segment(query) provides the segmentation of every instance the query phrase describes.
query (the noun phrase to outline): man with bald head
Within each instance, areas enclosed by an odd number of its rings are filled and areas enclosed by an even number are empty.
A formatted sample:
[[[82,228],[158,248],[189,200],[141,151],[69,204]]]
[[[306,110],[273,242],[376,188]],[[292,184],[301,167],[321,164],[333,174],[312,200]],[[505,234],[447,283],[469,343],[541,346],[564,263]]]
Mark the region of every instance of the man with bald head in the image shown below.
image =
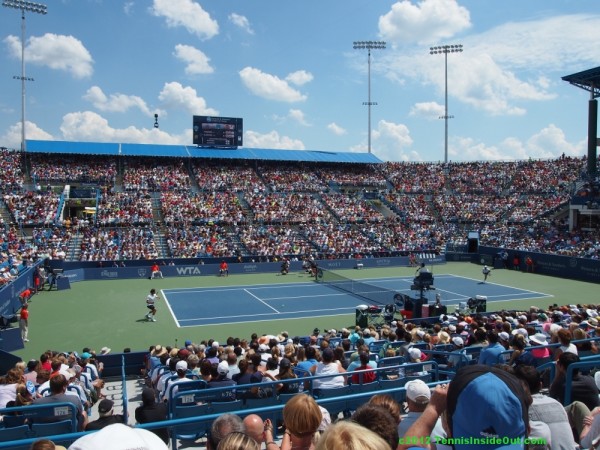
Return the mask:
[[[261,417],[255,414],[250,414],[243,419],[243,422],[246,428],[246,434],[252,438],[261,446],[265,439],[264,432],[264,423]]]

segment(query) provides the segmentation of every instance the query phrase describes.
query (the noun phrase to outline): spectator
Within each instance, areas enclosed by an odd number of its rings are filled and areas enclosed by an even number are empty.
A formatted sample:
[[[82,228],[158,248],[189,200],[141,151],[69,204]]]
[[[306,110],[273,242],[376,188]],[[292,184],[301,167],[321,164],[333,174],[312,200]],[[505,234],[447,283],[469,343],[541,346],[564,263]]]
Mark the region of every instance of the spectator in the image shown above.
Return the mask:
[[[24,382],[23,374],[18,368],[11,368],[7,373],[7,374],[0,378],[0,408],[4,408],[9,401],[15,401],[17,393],[17,385]]]
[[[135,418],[138,424],[157,422],[167,420],[168,412],[168,408],[166,403],[156,403],[155,394],[153,388],[145,387],[142,391],[142,404],[135,409]],[[167,428],[154,428],[150,430],[160,438],[167,446],[169,442],[169,434]]]
[[[571,333],[568,329],[562,328],[557,332],[558,341],[561,345],[555,351],[554,356],[554,360],[558,361],[562,353],[572,353],[578,355],[577,347],[571,341],[572,338]]]
[[[408,430],[411,426],[423,412],[429,403],[431,396],[431,392],[426,383],[419,379],[414,379],[405,384],[408,412],[402,419],[397,428],[399,436],[405,436]]]
[[[345,383],[345,377],[339,374],[345,373],[345,371],[339,362],[335,362],[333,359],[334,355],[332,350],[330,348],[326,348],[323,352],[322,357],[322,361],[318,363],[311,368],[311,373],[316,376],[329,375],[333,375],[329,377],[318,378],[313,381],[313,389],[334,388],[344,387]]]
[[[34,399],[34,404],[37,405],[59,403],[69,403],[73,404],[76,410],[76,413],[79,431],[84,431],[88,421],[86,412],[84,409],[79,396],[66,394],[66,390],[68,385],[68,381],[64,375],[60,374],[50,379],[49,385],[50,387],[50,395],[46,397],[42,397]]]
[[[478,364],[492,366],[499,363],[500,354],[504,351],[504,347],[498,342],[498,336],[495,330],[489,330],[486,335],[488,343],[489,343],[487,347],[483,348],[479,355]]]
[[[321,437],[316,445],[315,450],[389,450],[389,445],[384,439],[374,432],[358,424],[348,421],[339,421],[329,427]]]
[[[593,378],[589,375],[584,375],[580,373],[579,369],[574,369],[572,373],[571,394],[571,402],[579,401],[585,404],[590,411],[596,407],[600,406],[600,401],[598,395],[598,389]],[[564,405],[564,399],[567,369],[570,365],[579,361],[578,355],[570,352],[566,352],[561,354],[556,364],[557,373],[550,387],[549,395]]]
[[[123,424],[111,424],[94,433],[89,433],[76,440],[69,448],[69,450],[86,450],[102,448],[116,450],[137,449],[168,450],[168,446],[153,433],[148,430],[140,428],[133,428]]]
[[[507,447],[501,442],[505,439],[516,439],[520,441],[528,435],[528,416],[527,395],[521,383],[514,375],[493,367],[473,365],[459,369],[449,386],[443,385],[437,386],[425,410],[404,435],[415,439],[428,439],[439,417],[445,412],[443,418],[448,437],[458,439],[454,446],[455,450],[470,450],[473,446],[469,439],[485,437],[497,437],[500,444],[486,445],[477,445],[477,449],[514,448],[523,448],[522,443]],[[421,445],[401,441],[396,449],[401,450],[420,448]],[[486,414],[473,414],[473,405],[478,405],[479,411],[486,411]]]
[[[369,365],[369,355],[365,352],[360,352],[359,355],[360,365],[354,371],[360,371],[360,373],[353,373],[351,379],[353,384],[359,384],[370,383],[375,381],[377,377],[376,373],[373,371]]]
[[[512,345],[513,351],[510,356],[508,364],[512,366],[529,365],[534,365],[535,360],[531,352],[527,350],[527,344],[524,336],[518,333],[513,339]]]
[[[268,425],[262,419],[261,417],[256,414],[250,414],[243,419],[243,423],[245,427],[247,433],[260,447],[264,441],[265,443],[265,427]]]
[[[323,416],[321,410],[312,396],[304,394],[298,394],[288,400],[283,409],[283,419],[286,430],[281,443],[281,450],[289,450],[297,448],[313,449],[315,436],[321,424]],[[267,426],[265,438],[267,443],[266,450],[276,450],[277,446],[274,442],[273,430],[272,426]]]
[[[369,399],[368,404],[379,406],[386,408],[396,422],[396,427],[398,426],[401,420],[400,411],[400,406],[393,397],[387,394],[376,394]]]
[[[259,444],[251,437],[244,433],[240,432],[232,432],[225,436],[220,442],[217,447],[217,450],[260,450]]]
[[[388,409],[382,406],[378,406],[367,403],[356,410],[350,420],[374,432],[382,438],[388,443],[390,450],[395,450],[398,443],[399,437],[397,423],[392,416]]]
[[[236,386],[236,382],[226,377],[228,375],[229,369],[227,361],[221,361],[216,367],[212,376],[211,381],[208,382],[208,389],[231,387]],[[227,390],[221,391],[217,394],[219,401],[232,401],[236,399],[235,390],[231,389],[232,390]]]
[[[40,439],[34,442],[33,442],[29,450],[66,450],[66,448],[65,447],[60,445],[56,445],[53,441],[46,439]]]
[[[217,450],[219,444],[228,434],[237,432],[241,433],[245,433],[245,427],[241,418],[234,414],[223,414],[213,421],[209,437],[206,443],[207,450]]]
[[[529,419],[535,421],[541,421],[547,424],[550,428],[551,436],[552,449],[559,450],[570,450],[576,448],[576,445],[567,413],[561,403],[551,397],[541,394],[542,383],[541,374],[532,366],[522,365],[515,368],[515,375],[526,383],[529,388],[532,398],[532,403],[529,407]]]
[[[119,414],[114,414],[114,402],[109,399],[102,399],[98,405],[98,409],[99,417],[97,420],[88,422],[85,428],[85,431],[99,430],[109,425],[117,423],[121,423],[122,424],[126,422],[124,416]]]

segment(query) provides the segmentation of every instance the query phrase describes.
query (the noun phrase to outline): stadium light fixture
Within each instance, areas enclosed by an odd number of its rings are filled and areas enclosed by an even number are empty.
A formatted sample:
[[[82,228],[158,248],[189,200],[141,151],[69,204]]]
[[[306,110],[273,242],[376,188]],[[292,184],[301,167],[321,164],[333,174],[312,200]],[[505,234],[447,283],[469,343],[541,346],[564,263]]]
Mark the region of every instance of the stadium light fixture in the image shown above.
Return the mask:
[[[47,6],[44,4],[20,0],[3,0],[2,6],[21,10],[21,76],[13,76],[13,78],[21,81],[21,136],[21,149],[24,153],[26,150],[25,113],[25,102],[26,94],[25,81],[34,81],[34,79],[25,76],[25,12],[30,12],[44,15],[47,14]]]
[[[368,49],[368,101],[362,104],[368,106],[368,153],[371,153],[371,106],[377,105],[377,102],[371,102],[371,50],[376,49],[386,49],[386,41],[354,41],[353,46],[354,49],[361,49],[359,50]]]
[[[448,53],[463,52],[463,44],[454,44],[452,45],[446,45],[431,47],[430,52],[431,55],[444,54],[445,66],[445,110],[444,115],[439,117],[440,119],[444,119],[445,123],[445,132],[444,155],[444,162],[448,164],[448,120],[455,117],[448,115]]]

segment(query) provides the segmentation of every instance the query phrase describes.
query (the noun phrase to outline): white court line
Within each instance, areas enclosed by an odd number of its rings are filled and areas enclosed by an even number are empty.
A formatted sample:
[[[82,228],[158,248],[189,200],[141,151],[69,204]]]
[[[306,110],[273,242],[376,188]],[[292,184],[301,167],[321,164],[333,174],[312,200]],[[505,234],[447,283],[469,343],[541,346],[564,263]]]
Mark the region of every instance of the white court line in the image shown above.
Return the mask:
[[[321,310],[306,310],[283,312],[278,314],[287,314],[308,313],[312,313],[332,311],[347,310],[351,310],[356,308],[348,306],[350,307],[337,308],[333,308]],[[248,313],[244,315],[237,315],[223,316],[209,317],[197,318],[185,319],[181,319],[181,322],[190,321],[203,320],[210,319],[208,320],[217,319],[222,319],[242,317],[248,317]],[[252,314],[252,316],[272,316],[272,313],[258,313],[256,314]],[[277,320],[276,318],[271,320]]]
[[[268,304],[264,301],[250,292],[246,289],[244,289],[244,293],[245,292],[256,299],[257,300],[274,311],[278,314],[281,312],[277,310],[277,309]]]
[[[186,325],[182,327],[208,326],[217,326],[226,325],[241,324],[245,324],[250,321],[244,321],[232,322],[228,322],[216,323],[204,323],[196,325]],[[302,320],[310,318],[314,318],[316,316],[303,316],[301,317],[294,317],[284,318],[288,321],[291,320]],[[346,316],[347,313],[344,314],[337,314],[322,316],[318,317],[325,317]],[[256,319],[251,322],[265,322],[270,321],[273,319]]]
[[[165,294],[164,290],[160,289],[162,290],[160,291],[165,302],[166,306],[170,313],[178,329],[181,327],[180,323],[171,307],[170,303],[167,298]]]
[[[171,288],[165,289],[173,292],[202,291],[231,291],[240,290],[246,288],[250,289],[253,288],[261,288],[270,289],[268,288],[276,289],[280,287],[289,287],[293,288],[299,285],[313,286],[319,286],[313,282],[298,282],[300,283],[286,284],[272,284],[268,285],[264,284],[252,285],[226,286],[220,286],[204,287],[200,286],[187,288]]]

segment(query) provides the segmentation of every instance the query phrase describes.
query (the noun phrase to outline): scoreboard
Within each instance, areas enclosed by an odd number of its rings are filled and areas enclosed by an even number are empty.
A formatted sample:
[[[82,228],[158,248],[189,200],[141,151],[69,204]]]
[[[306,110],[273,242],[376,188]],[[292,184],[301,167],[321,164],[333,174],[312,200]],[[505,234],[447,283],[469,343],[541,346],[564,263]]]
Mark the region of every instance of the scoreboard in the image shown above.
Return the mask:
[[[193,144],[206,147],[231,148],[235,148],[243,145],[243,119],[241,118],[206,116],[193,116]]]

